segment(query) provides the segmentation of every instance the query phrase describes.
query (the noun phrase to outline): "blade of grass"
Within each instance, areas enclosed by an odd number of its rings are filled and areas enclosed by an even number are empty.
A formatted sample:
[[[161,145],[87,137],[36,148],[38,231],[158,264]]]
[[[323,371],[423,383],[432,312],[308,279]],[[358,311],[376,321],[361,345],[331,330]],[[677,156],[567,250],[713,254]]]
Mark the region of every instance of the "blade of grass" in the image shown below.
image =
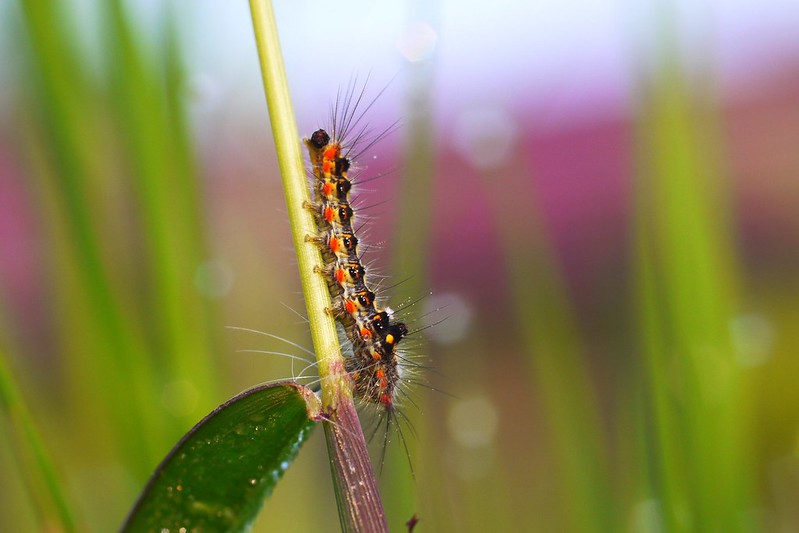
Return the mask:
[[[171,128],[169,133],[175,148],[172,153],[175,187],[181,192],[174,200],[181,203],[181,209],[185,222],[184,233],[179,237],[185,239],[187,252],[185,257],[193,260],[195,270],[199,261],[206,261],[209,255],[203,198],[205,191],[201,189],[202,175],[199,170],[196,149],[192,141],[191,132],[186,103],[188,82],[180,42],[179,23],[170,5],[167,5],[164,28],[165,53],[164,64],[166,83],[166,99],[167,123]],[[218,329],[209,325],[217,324],[217,310],[215,306],[204,304],[195,312],[200,331],[192,332],[205,344],[208,358],[218,352],[215,348],[219,346]],[[218,370],[210,359],[202,367],[195,370],[200,384],[205,383],[210,387],[219,381]],[[213,376],[208,376],[208,372],[213,372]]]
[[[317,230],[311,213],[302,207],[310,198],[299,142],[272,5],[269,0],[251,0],[250,5],[266,97],[285,194],[288,213],[312,338],[317,358],[322,387],[322,403],[324,412],[331,418],[325,429],[342,529],[346,531],[388,531],[380,496],[353,401],[351,382],[346,372],[333,319],[325,310],[331,305],[328,289],[323,277],[313,272],[314,266],[322,264],[320,252],[314,245],[306,241],[306,236],[315,234]]]
[[[484,183],[491,189],[482,196],[490,201],[490,218],[496,222],[503,257],[507,258],[506,268],[512,289],[513,321],[521,334],[531,370],[531,388],[537,391],[545,410],[552,452],[556,459],[559,476],[553,483],[559,492],[560,513],[556,518],[559,524],[568,523],[570,529],[582,531],[612,531],[618,527],[619,517],[614,498],[614,487],[608,466],[608,455],[600,425],[598,401],[583,352],[575,317],[570,306],[568,292],[545,232],[533,191],[526,189],[520,194],[517,183],[509,184],[508,177],[518,175],[518,168],[531,168],[528,160],[509,160],[496,167],[484,171]],[[520,238],[518,213],[526,213],[524,238]],[[519,474],[513,465],[509,465],[511,477]],[[556,513],[547,507],[547,519]],[[533,180],[525,179],[525,186]]]
[[[148,325],[155,332],[156,352],[164,366],[161,371],[167,381],[183,381],[207,399],[215,397],[216,382],[209,332],[215,330],[205,321],[207,303],[194,285],[194,275],[201,261],[201,224],[196,173],[192,172],[187,137],[181,117],[182,105],[176,97],[169,98],[157,62],[147,54],[120,1],[104,2],[107,20],[106,47],[109,52],[113,87],[112,109],[124,141],[122,148],[132,168],[133,190],[137,193],[146,250],[143,258],[152,286],[148,299]],[[211,406],[205,400],[179,406],[174,413],[187,424]],[[165,85],[173,92],[180,87],[176,53],[172,50],[170,61],[171,84]],[[175,46],[174,28],[166,27],[166,39]],[[182,424],[172,424],[177,430]]]
[[[396,278],[405,280],[397,286],[392,297],[393,302],[417,301],[430,290],[428,271],[433,197],[435,146],[433,116],[433,88],[434,58],[431,56],[408,65],[403,123],[405,128],[403,158],[401,165],[403,170],[397,202],[397,214],[412,206],[413,216],[399,216],[396,222],[392,241],[392,271]],[[418,415],[426,411],[427,391],[417,385],[412,393],[413,401],[399,406],[408,420],[407,427],[414,431],[404,431],[405,436],[397,434],[395,440],[404,440],[386,456],[387,464],[382,468],[381,485],[384,489],[386,513],[392,525],[403,523],[420,510],[414,473],[408,462],[418,466],[429,461],[438,461],[438,457],[421,458],[427,433],[425,424]],[[432,19],[430,14],[435,8],[435,2],[415,2],[409,6],[415,20]],[[422,335],[414,339],[414,356],[430,353]],[[424,314],[418,309],[410,309],[417,316]],[[396,424],[403,424],[403,420],[397,420]]]
[[[516,318],[533,372],[531,388],[540,392],[551,437],[551,444],[563,476],[559,481],[568,522],[574,531],[612,531],[617,529],[618,522],[613,497],[613,488],[607,466],[607,454],[600,426],[596,395],[584,359],[580,336],[569,302],[569,297],[550,244],[546,237],[541,218],[531,191],[520,194],[510,187],[505,195],[485,195],[493,200],[492,210],[498,225],[509,275]],[[486,183],[501,183],[503,175],[511,175],[519,168],[531,168],[526,161],[500,168],[495,179],[487,178]],[[518,213],[527,213],[525,235],[532,237],[524,241],[518,238]]]
[[[685,492],[688,485],[685,466],[681,452],[677,417],[673,411],[672,399],[666,377],[671,373],[667,360],[668,353],[662,329],[664,318],[658,307],[659,295],[656,290],[652,244],[649,232],[644,230],[644,224],[638,224],[635,238],[636,272],[636,296],[639,321],[638,329],[642,338],[642,350],[644,358],[645,386],[640,394],[648,406],[649,416],[640,418],[640,422],[645,425],[641,433],[652,436],[647,451],[641,456],[644,462],[640,470],[646,479],[652,493],[646,496],[656,496],[660,506],[660,517],[662,524],[657,525],[668,531],[681,531],[685,529],[681,517],[687,513],[689,495]],[[639,201],[637,217],[643,217],[644,203]]]
[[[79,383],[83,389],[96,392],[103,400],[99,403],[95,396],[83,395],[89,412],[107,410],[112,421],[126,420],[125,424],[113,426],[120,448],[126,452],[131,467],[143,473],[149,471],[155,456],[149,437],[162,434],[159,417],[153,410],[139,408],[150,403],[153,389],[144,347],[135,325],[123,311],[107,268],[100,236],[103,226],[93,187],[102,182],[103,175],[100,135],[97,129],[97,94],[84,71],[84,62],[78,53],[60,2],[21,0],[23,20],[30,39],[31,59],[28,63],[32,75],[36,110],[43,125],[41,129],[47,162],[45,175],[57,210],[52,216],[55,235],[64,230],[68,257],[59,259],[69,264],[69,269],[58,269],[59,286],[75,285],[78,289],[70,296],[70,319],[83,321],[74,331],[83,332],[81,338],[69,339],[69,343],[80,344],[82,337],[96,343],[90,353],[83,354],[79,365],[86,380]],[[76,279],[67,280],[73,272]],[[73,309],[79,316],[71,316]]]
[[[663,50],[650,94],[642,96],[643,123],[637,134],[641,161],[636,210],[637,293],[647,381],[654,428],[651,443],[653,494],[661,501],[664,526],[670,530],[710,530],[739,531],[747,529],[742,517],[749,475],[742,451],[745,422],[741,408],[741,374],[734,356],[729,330],[736,297],[736,263],[731,253],[727,206],[715,158],[720,140],[713,134],[713,114],[693,107],[682,78],[670,34],[662,40]],[[698,128],[700,115],[706,125]]]
[[[43,524],[58,524],[64,532],[77,532],[76,524],[62,484],[40,434],[9,369],[5,351],[0,343],[0,405],[9,427],[7,431],[2,432],[7,435],[13,435],[15,455],[20,465],[20,471],[25,473],[26,483],[29,489],[29,496],[39,513],[44,513],[39,518]]]

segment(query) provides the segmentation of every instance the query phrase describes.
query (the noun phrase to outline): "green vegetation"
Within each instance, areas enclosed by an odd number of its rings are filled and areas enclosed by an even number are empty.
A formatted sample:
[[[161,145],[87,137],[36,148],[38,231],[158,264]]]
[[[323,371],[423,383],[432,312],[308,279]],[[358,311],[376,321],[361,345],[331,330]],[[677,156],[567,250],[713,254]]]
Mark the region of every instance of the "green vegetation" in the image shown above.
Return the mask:
[[[253,524],[253,531],[331,530],[348,497],[335,479],[349,459],[340,455],[352,419],[326,425],[328,451],[311,439],[278,485],[280,475],[313,425],[295,386],[265,387],[257,384],[289,374],[279,360],[235,354],[242,348],[289,351],[272,339],[225,330],[225,325],[259,328],[301,344],[310,329],[326,406],[351,404],[351,392],[336,371],[340,355],[324,280],[310,271],[319,254],[303,237],[314,230],[310,214],[297,208],[307,196],[300,144],[272,22],[253,12],[277,156],[233,128],[241,151],[200,154],[187,113],[188,84],[176,12],[165,11],[145,34],[119,0],[100,2],[96,47],[87,48],[65,0],[19,0],[2,26],[20,54],[0,129],[0,170],[13,174],[20,211],[20,241],[34,281],[20,298],[9,280],[0,281],[0,530],[111,531],[119,528],[157,465],[167,457],[128,527],[146,532],[175,509],[160,495],[190,478],[214,508],[178,503],[187,516],[207,515],[214,530]],[[483,279],[497,300],[478,303],[468,334],[454,344],[419,347],[445,378],[429,373],[431,383],[454,396],[420,388],[410,399],[408,438],[416,479],[411,479],[402,445],[390,445],[381,482],[390,528],[399,532],[414,513],[423,531],[751,531],[795,528],[796,469],[796,437],[795,286],[783,280],[765,282],[745,270],[739,253],[724,137],[713,94],[696,94],[671,48],[664,47],[649,79],[638,84],[630,136],[630,193],[625,252],[611,263],[621,281],[587,320],[580,312],[534,189],[536,160],[521,148],[462,187],[479,189],[485,201],[471,216],[488,226],[495,242],[473,242],[471,234],[454,236],[489,257]],[[437,181],[452,171],[434,167],[437,158],[428,71],[410,99],[418,112],[407,121],[407,186],[396,202],[417,210],[396,226],[397,275],[412,277],[398,301],[414,301],[429,289]],[[742,364],[759,331],[734,328],[757,289],[774,328],[784,333],[761,366]],[[221,299],[213,295],[225,271],[213,260],[224,255],[243,281]],[[215,407],[245,388],[249,391],[195,429],[171,456],[168,451]],[[271,433],[249,426],[256,408],[281,430]],[[466,404],[464,445],[458,444],[453,413]],[[252,170],[239,160],[248,147],[258,154]],[[306,309],[310,327],[289,311],[279,304]],[[275,488],[261,520],[254,518],[263,498]],[[262,460],[264,476],[248,477],[251,467]],[[298,249],[298,272],[288,245]],[[342,517],[354,529],[359,518]]]

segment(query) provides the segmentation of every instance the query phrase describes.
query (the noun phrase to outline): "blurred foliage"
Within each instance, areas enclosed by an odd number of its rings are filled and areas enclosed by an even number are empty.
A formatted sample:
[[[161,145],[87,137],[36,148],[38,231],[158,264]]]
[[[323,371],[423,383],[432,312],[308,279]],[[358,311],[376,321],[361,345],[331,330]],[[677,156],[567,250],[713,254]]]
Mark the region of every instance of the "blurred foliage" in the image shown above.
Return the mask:
[[[796,278],[753,274],[742,247],[724,125],[709,78],[699,92],[664,35],[657,36],[664,46],[649,77],[640,72],[630,129],[631,216],[626,221],[624,250],[613,256],[602,299],[588,320],[535,188],[538,160],[519,144],[504,161],[473,176],[437,150],[429,96],[422,88],[408,99],[421,113],[410,117],[408,188],[398,196],[407,219],[397,229],[397,276],[414,276],[401,290],[412,300],[437,283],[480,302],[470,310],[451,310],[476,315],[462,337],[422,348],[444,380],[431,371],[430,383],[455,397],[422,388],[412,398],[421,412],[409,409],[416,431],[406,431],[417,478],[408,479],[402,446],[390,446],[383,487],[393,530],[415,513],[420,519],[417,531],[555,530],[586,531],[789,531],[797,528],[796,437]],[[270,152],[245,165],[240,153],[263,149],[243,131],[237,138],[247,148],[199,154],[187,113],[188,88],[176,17],[166,8],[145,33],[119,0],[100,2],[96,48],[87,49],[66,1],[21,0],[6,10],[5,38],[20,55],[0,130],[0,163],[3,176],[3,213],[20,231],[18,255],[29,258],[25,291],[3,278],[0,378],[0,524],[3,530],[116,530],[152,471],[180,436],[217,405],[240,390],[282,375],[274,362],[230,355],[241,346],[275,349],[266,338],[222,333],[228,324],[265,329],[295,341],[304,333],[301,319],[274,302],[298,307],[296,276],[278,204],[263,204],[280,197]],[[324,530],[337,519],[322,443],[312,439],[269,502],[282,510],[254,530]],[[474,226],[437,229],[443,215],[460,210]],[[464,275],[475,249],[481,258],[478,283]],[[436,248],[446,237],[456,261],[447,263]],[[224,292],[226,267],[244,281]],[[463,271],[439,273],[437,263],[463,265]],[[487,229],[491,238],[475,243],[470,231]],[[420,83],[434,83],[429,71]]]

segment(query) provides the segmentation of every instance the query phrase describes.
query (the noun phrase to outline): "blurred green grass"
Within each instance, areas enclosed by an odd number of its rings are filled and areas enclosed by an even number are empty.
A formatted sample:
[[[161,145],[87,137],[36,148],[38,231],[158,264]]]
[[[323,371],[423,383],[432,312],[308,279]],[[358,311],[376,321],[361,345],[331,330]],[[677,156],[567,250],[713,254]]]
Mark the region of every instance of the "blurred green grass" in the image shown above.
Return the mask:
[[[682,76],[670,53],[666,55],[649,89],[640,94],[640,120],[637,138],[639,169],[636,191],[635,242],[636,309],[640,327],[639,335],[643,348],[642,397],[652,429],[642,441],[647,461],[647,493],[661,502],[660,518],[668,531],[743,531],[751,528],[747,521],[749,469],[744,452],[748,421],[741,409],[741,371],[733,350],[730,324],[737,311],[737,266],[732,250],[730,215],[719,167],[719,142],[713,112],[693,110]]]
[[[619,295],[617,310],[631,306],[626,338],[635,351],[609,394],[594,375],[589,346],[534,193],[515,190],[514,168],[536,169],[520,152],[484,180],[500,252],[499,271],[485,274],[512,286],[507,318],[481,317],[480,324],[502,323],[501,335],[475,327],[467,342],[434,353],[453,388],[502,406],[498,444],[490,448],[490,473],[477,480],[452,474],[453,447],[444,434],[447,406],[460,401],[422,390],[422,412],[411,415],[420,432],[411,445],[417,480],[406,479],[403,450],[392,448],[384,490],[392,526],[397,529],[415,511],[422,519],[418,531],[553,530],[588,531],[743,531],[769,529],[767,524],[796,524],[795,511],[778,503],[797,494],[787,465],[775,497],[766,486],[769,441],[759,433],[754,417],[791,418],[780,391],[755,399],[777,377],[796,374],[792,365],[752,375],[741,367],[729,329],[746,297],[741,263],[735,254],[735,233],[721,126],[714,108],[699,105],[670,49],[665,47],[655,75],[637,88],[634,214],[629,222],[630,294]],[[18,39],[25,54],[13,123],[19,134],[12,145],[19,153],[43,235],[43,276],[52,326],[45,357],[14,333],[22,320],[7,303],[3,317],[0,441],[0,523],[6,530],[69,529],[74,515],[78,530],[107,531],[116,528],[155,465],[184,432],[235,389],[280,376],[236,371],[226,344],[218,338],[231,318],[295,339],[290,318],[271,301],[292,301],[284,276],[294,275],[289,252],[281,268],[248,251],[241,254],[253,269],[264,268],[265,285],[237,293],[240,308],[223,313],[196,288],[195,274],[211,257],[208,194],[186,115],[184,68],[174,13],[163,13],[156,43],[146,43],[118,0],[102,4],[102,68],[93,72],[64,2],[20,0]],[[322,448],[308,445],[275,494],[277,508],[261,529],[317,530],[336,515]],[[413,298],[426,290],[431,203],[397,229],[396,271],[414,278],[400,289]],[[400,201],[405,205],[431,193],[433,145],[425,135],[410,135],[422,145],[408,148],[414,178]],[[257,241],[259,227],[239,235],[243,222],[225,226],[246,247]],[[795,307],[777,295],[781,324],[793,323]],[[519,213],[531,213],[523,240],[518,238]],[[782,339],[781,353],[792,353],[792,338]],[[423,120],[410,122],[411,131],[432,126]],[[502,373],[494,359],[507,353]],[[792,430],[768,429],[781,439]]]

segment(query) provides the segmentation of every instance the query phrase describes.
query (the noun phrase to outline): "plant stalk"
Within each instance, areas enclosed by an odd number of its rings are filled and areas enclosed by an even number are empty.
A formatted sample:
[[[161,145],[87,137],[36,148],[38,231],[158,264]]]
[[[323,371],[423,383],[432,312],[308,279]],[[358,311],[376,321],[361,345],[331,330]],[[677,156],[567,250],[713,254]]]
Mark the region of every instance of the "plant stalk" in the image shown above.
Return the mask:
[[[314,272],[314,266],[322,264],[321,254],[314,244],[307,242],[306,237],[318,233],[312,214],[302,206],[310,197],[301,151],[299,134],[296,127],[271,0],[249,0],[266,97],[284,189],[288,213],[312,338],[316,354],[322,387],[322,405],[328,419],[325,429],[341,525],[344,531],[388,531],[381,499],[360,424],[354,407],[351,381],[346,371],[334,320],[326,311],[331,305],[327,284],[321,275]]]

